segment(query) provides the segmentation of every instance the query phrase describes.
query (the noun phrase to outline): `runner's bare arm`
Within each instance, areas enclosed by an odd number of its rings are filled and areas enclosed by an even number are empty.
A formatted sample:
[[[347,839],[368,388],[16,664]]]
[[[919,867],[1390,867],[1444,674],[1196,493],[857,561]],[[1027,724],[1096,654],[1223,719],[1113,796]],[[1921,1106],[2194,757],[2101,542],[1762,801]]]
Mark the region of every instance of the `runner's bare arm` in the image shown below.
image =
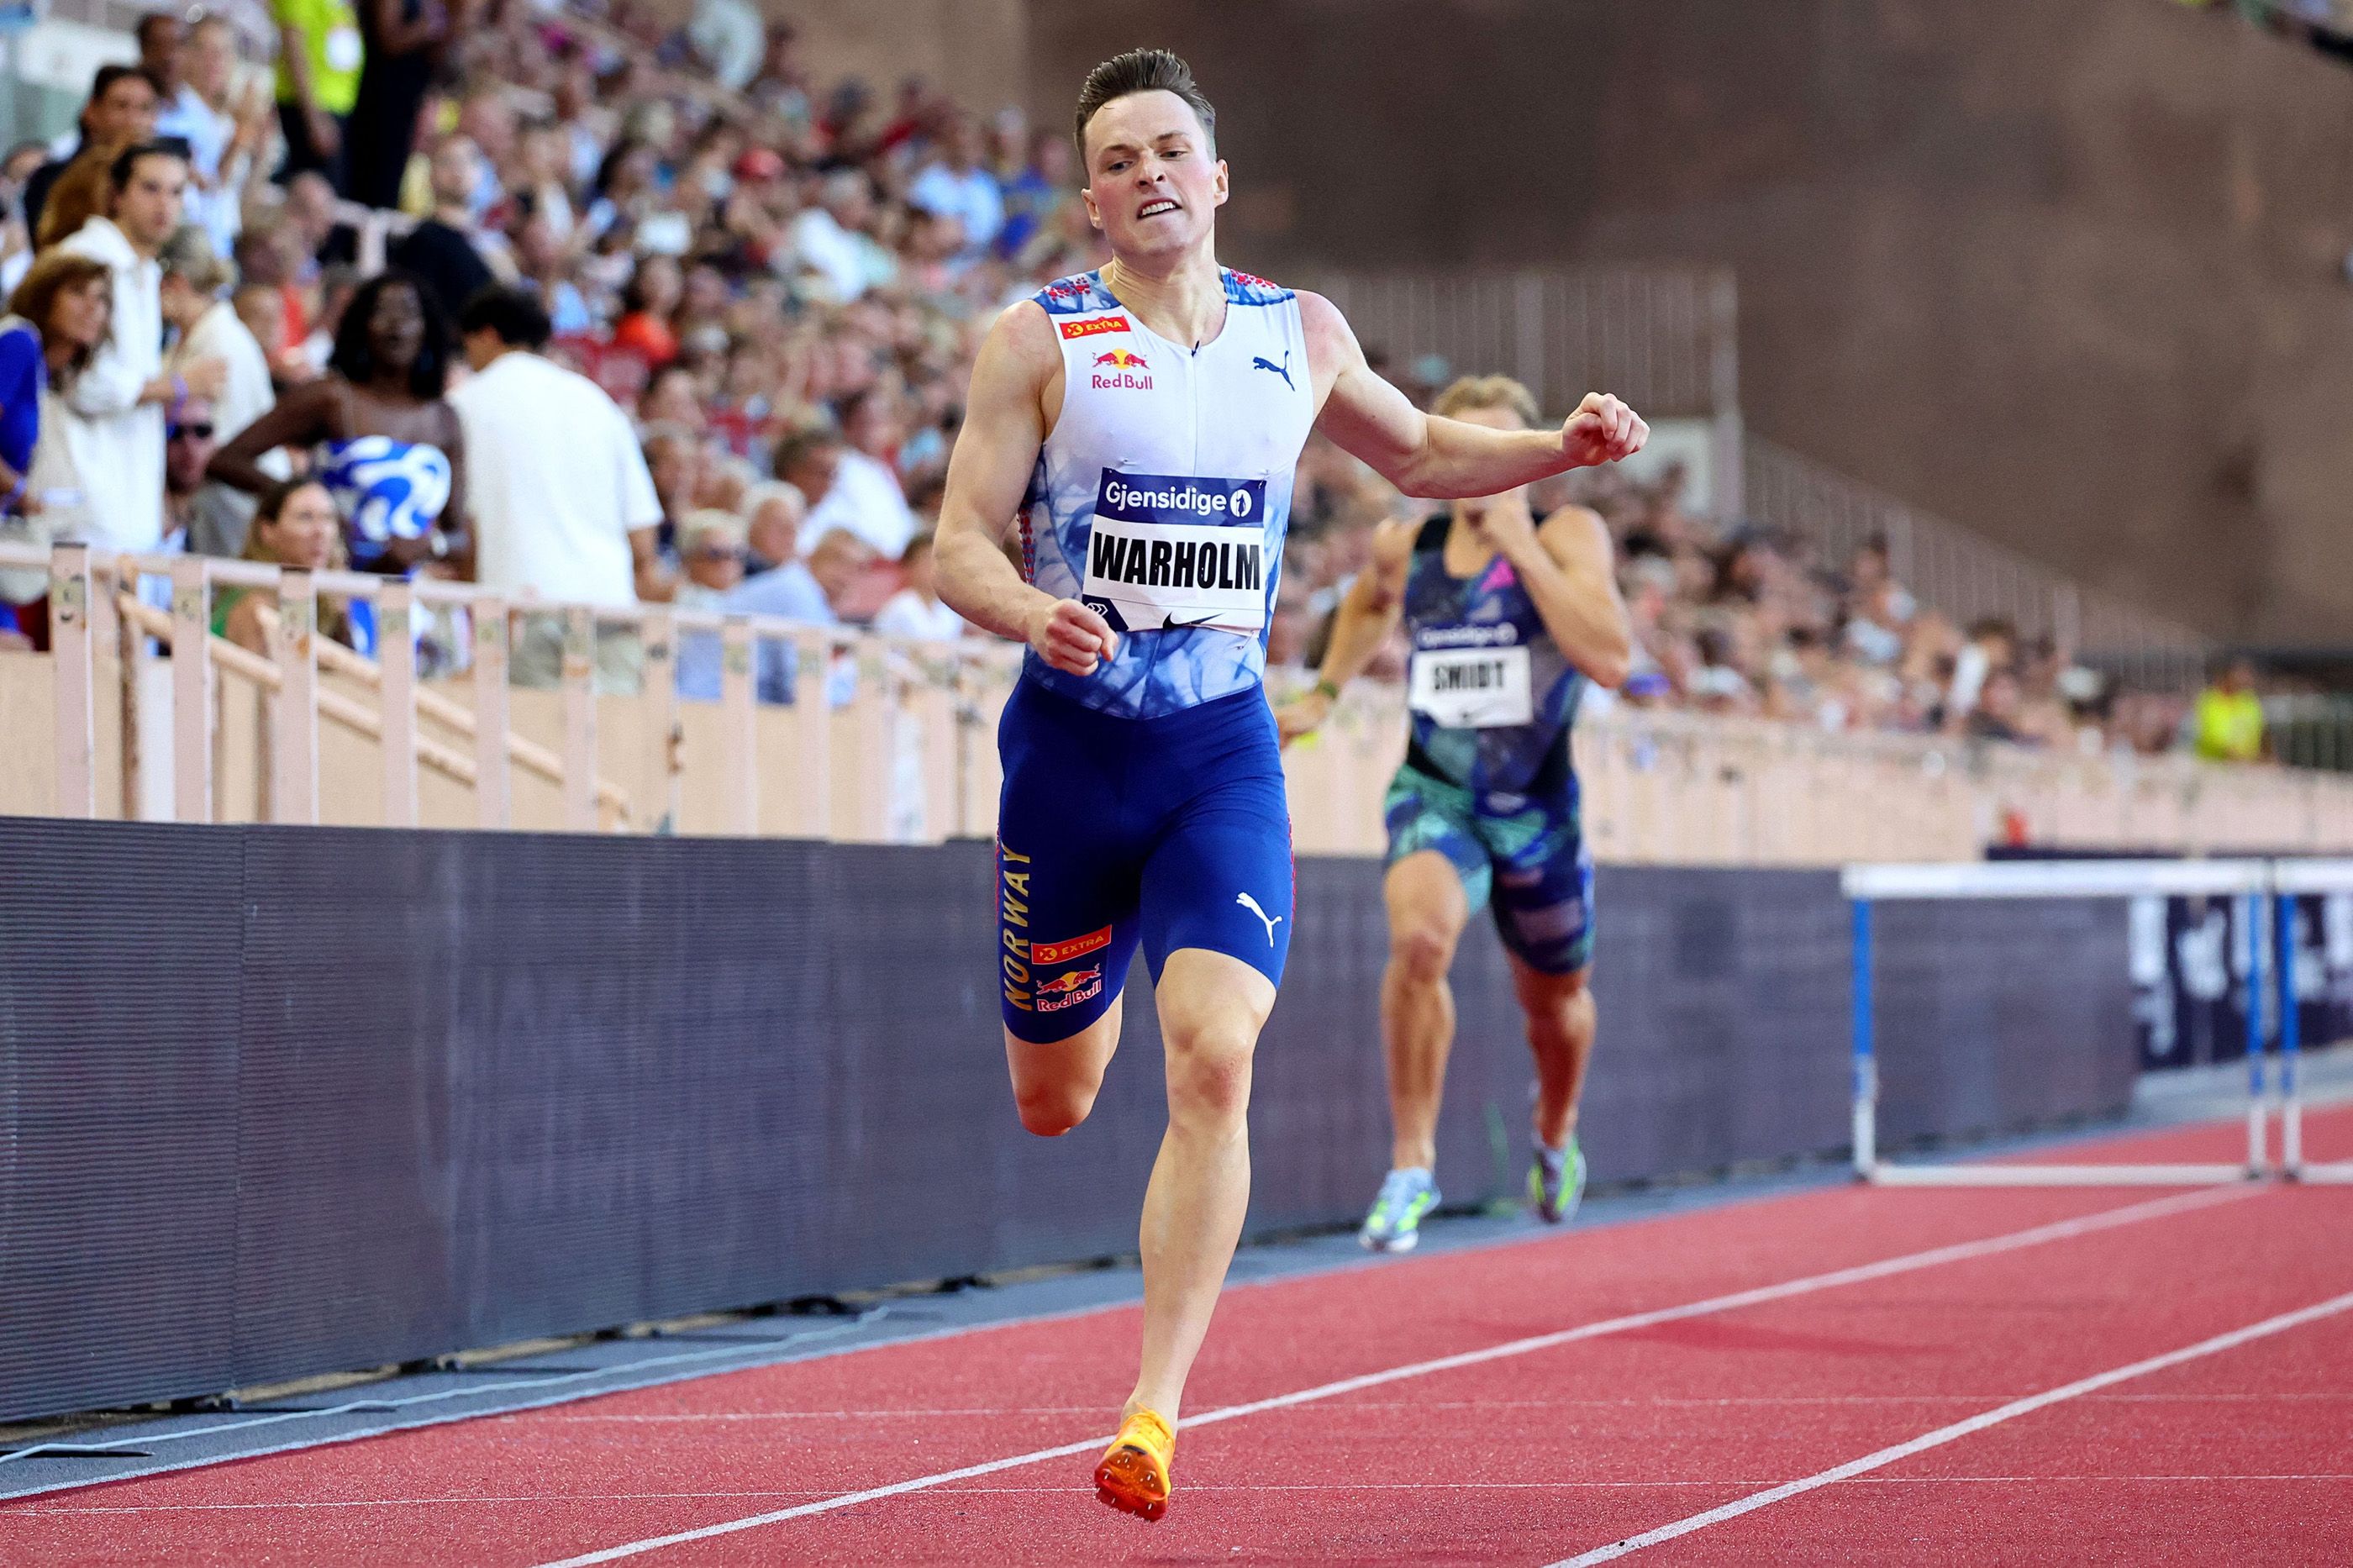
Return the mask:
[[[1513,564],[1553,640],[1570,662],[1597,684],[1615,689],[1630,673],[1632,647],[1631,622],[1615,581],[1611,538],[1601,517],[1583,507],[1565,507],[1550,515],[1540,527],[1530,526],[1525,506],[1489,508],[1481,523]]]
[[[1048,430],[1043,396],[1060,370],[1060,353],[1045,313],[1027,300],[1009,309],[993,325],[977,357],[966,402],[966,419],[952,453],[935,542],[939,596],[965,619],[1014,640],[1026,642],[1051,665],[1071,674],[1088,675],[1116,650],[1116,637],[1102,617],[1076,600],[1058,599],[1025,582],[1000,546],[1006,525],[1021,506]]]
[[[1396,626],[1402,613],[1403,591],[1411,556],[1415,525],[1393,521],[1379,524],[1374,535],[1370,563],[1356,578],[1337,607],[1317,688],[1276,710],[1280,735],[1286,742],[1322,726],[1340,691],[1364,669]]]
[[[1337,309],[1321,296],[1303,291],[1298,299],[1322,404],[1317,426],[1340,447],[1367,463],[1409,497],[1450,499],[1493,495],[1574,468],[1598,466],[1641,451],[1649,433],[1646,422],[1613,395],[1589,393],[1559,431],[1504,431],[1425,414],[1370,369],[1350,327]]]

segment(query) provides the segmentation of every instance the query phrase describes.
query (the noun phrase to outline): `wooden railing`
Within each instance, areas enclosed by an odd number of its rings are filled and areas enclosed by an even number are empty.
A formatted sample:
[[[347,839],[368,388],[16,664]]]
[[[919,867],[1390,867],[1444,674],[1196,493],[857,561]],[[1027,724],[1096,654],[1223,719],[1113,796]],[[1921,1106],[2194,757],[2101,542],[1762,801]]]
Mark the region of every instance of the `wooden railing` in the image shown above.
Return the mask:
[[[702,610],[513,603],[465,584],[277,569],[195,557],[108,558],[75,545],[43,553],[6,545],[0,565],[45,566],[51,575],[52,652],[0,654],[0,813],[90,817],[791,837],[912,843],[991,834],[999,784],[994,727],[1018,669],[1018,650],[997,642],[923,643]],[[2353,779],[2319,773],[2106,755],[2069,755],[1915,736],[1827,734],[1799,727],[1623,709],[1581,721],[1577,738],[1588,837],[1599,858],[1622,862],[1810,865],[1973,858],[2001,839],[2172,853],[2353,851]],[[1322,732],[1285,753],[1297,847],[1304,854],[1372,854],[1381,847],[1380,799],[1403,748],[1404,710],[1394,689],[1359,689]],[[269,652],[259,655],[209,635],[214,592],[225,586],[267,595],[276,612]],[[512,636],[534,616],[563,626],[562,676],[551,690],[510,683]],[[380,657],[364,659],[318,633],[322,595],[374,605]],[[632,642],[643,676],[624,690],[596,689],[598,637]],[[790,702],[759,701],[762,658],[792,665]],[[418,668],[417,633],[430,625],[437,646],[466,656],[438,675]],[[681,658],[716,677],[714,700],[680,695]]]

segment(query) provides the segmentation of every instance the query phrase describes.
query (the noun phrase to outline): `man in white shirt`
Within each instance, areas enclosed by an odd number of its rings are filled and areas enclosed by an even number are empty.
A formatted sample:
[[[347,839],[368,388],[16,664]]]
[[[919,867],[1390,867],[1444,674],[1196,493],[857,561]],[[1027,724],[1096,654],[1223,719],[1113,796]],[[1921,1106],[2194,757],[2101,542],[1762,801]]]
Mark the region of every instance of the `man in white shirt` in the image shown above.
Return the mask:
[[[859,168],[839,169],[828,176],[820,192],[820,205],[800,213],[788,229],[790,263],[814,273],[828,297],[839,304],[860,300],[890,263],[876,242],[864,231],[872,213],[872,188],[868,175]]]
[[[166,406],[195,394],[211,397],[220,391],[225,373],[219,361],[192,363],[176,375],[164,373],[158,252],[178,225],[188,168],[177,152],[157,143],[139,143],[119,154],[111,170],[112,216],[93,216],[58,248],[104,263],[111,271],[111,333],[66,397],[78,417],[60,426],[81,486],[86,512],[68,535],[117,551],[153,552],[164,539],[164,447]]]
[[[1001,190],[996,176],[979,163],[979,131],[969,115],[959,112],[950,122],[943,140],[940,157],[917,176],[907,191],[909,205],[923,211],[960,220],[964,243],[956,257],[957,267],[967,267],[986,255],[1005,226],[1005,215]]]
[[[538,353],[550,336],[549,318],[530,294],[504,286],[485,289],[466,304],[459,326],[473,376],[448,395],[464,427],[469,460],[467,505],[477,533],[477,581],[506,596],[606,606],[632,606],[641,600],[669,600],[673,590],[656,552],[661,507],[628,416],[596,383],[556,365]],[[562,672],[562,625],[555,616],[533,616],[515,642],[511,668],[516,685],[553,687]],[[596,678],[600,690],[634,690],[642,653],[637,637],[625,627],[600,628]]]
[[[216,10],[204,15],[187,27],[181,49],[176,91],[168,93],[158,112],[157,135],[183,137],[190,145],[193,187],[185,200],[187,220],[204,226],[218,254],[228,257],[242,226],[242,200],[260,132],[255,124],[241,127],[231,107],[237,88],[238,49],[236,28]],[[148,34],[142,25],[142,58]],[[159,13],[165,20],[177,22],[170,13]]]
[[[954,641],[966,635],[968,624],[938,597],[932,535],[919,532],[909,543],[899,562],[907,584],[885,603],[873,622],[876,632],[923,641]]]
[[[843,531],[866,542],[878,554],[896,560],[918,528],[897,476],[884,464],[848,446],[832,431],[822,427],[797,433],[780,444],[775,460],[776,477],[797,487],[809,501],[809,511],[799,533],[804,556],[829,531]]]

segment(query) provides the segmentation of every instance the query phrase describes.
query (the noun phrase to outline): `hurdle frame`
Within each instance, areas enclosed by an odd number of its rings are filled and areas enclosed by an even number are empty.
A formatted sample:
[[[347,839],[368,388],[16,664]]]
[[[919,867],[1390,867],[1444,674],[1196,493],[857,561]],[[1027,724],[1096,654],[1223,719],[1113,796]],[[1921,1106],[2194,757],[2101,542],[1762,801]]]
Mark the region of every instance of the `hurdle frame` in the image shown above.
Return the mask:
[[[2274,864],[2274,924],[2278,973],[2279,1036],[2278,1098],[2281,1121],[2280,1174],[2288,1179],[2309,1184],[2353,1185],[2353,1160],[2307,1163],[2303,1157],[2302,1122],[2301,1026],[2295,963],[2295,921],[2296,898],[2301,895],[2353,892],[2353,858],[2283,859]]]
[[[2274,872],[2270,861],[2250,858],[2198,860],[2120,859],[1862,865],[1844,868],[1841,885],[1852,909],[1852,1124],[1854,1168],[1859,1178],[1881,1185],[1973,1186],[2221,1185],[2264,1179],[2271,1173],[2265,1143],[2263,1016],[2267,961],[2258,917],[2274,890]],[[1880,1158],[1876,1134],[1878,1092],[1873,910],[1876,903],[1951,899],[2119,898],[2143,894],[2232,898],[2239,901],[2250,932],[2248,1046],[2250,1074],[2247,1157],[2243,1163],[2085,1164],[1933,1162],[1896,1165]],[[2353,1163],[2322,1179],[2353,1181]],[[2338,863],[2353,877],[2353,861]]]

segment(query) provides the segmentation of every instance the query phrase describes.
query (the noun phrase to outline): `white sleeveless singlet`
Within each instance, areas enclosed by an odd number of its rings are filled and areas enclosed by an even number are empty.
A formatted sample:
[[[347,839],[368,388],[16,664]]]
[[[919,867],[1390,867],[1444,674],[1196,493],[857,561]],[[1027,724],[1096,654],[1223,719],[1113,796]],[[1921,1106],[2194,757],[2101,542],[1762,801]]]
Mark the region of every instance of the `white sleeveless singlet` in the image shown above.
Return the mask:
[[[1084,599],[1121,634],[1118,655],[1088,678],[1058,672],[1031,652],[1024,678],[1109,714],[1154,718],[1260,685],[1298,458],[1315,415],[1304,335],[1295,294],[1261,279],[1225,271],[1226,323],[1217,338],[1196,351],[1159,339],[1107,291],[1098,272],[1064,279],[1038,292],[1063,353],[1064,393],[1059,419],[1044,444],[1021,515],[1025,577],[1050,595]]]

